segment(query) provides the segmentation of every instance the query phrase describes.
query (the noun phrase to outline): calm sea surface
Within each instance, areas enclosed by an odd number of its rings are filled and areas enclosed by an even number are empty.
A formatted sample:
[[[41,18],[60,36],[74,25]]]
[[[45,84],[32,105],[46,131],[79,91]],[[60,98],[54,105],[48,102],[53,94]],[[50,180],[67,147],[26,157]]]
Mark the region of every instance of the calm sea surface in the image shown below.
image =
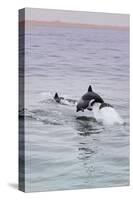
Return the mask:
[[[26,170],[26,191],[37,191],[58,190],[117,186],[129,185],[129,35],[128,31],[97,29],[64,28],[40,26],[32,26],[30,30],[26,29],[26,43],[25,50],[26,54],[25,61],[25,109],[26,119],[25,126],[26,144],[25,148]],[[61,105],[53,101],[54,92],[58,92],[60,96],[77,100],[86,92],[90,83],[94,91],[101,95],[105,101],[113,105],[124,121],[124,125],[105,126],[95,120],[92,114],[91,118],[83,117],[77,118],[76,108],[75,104]]]

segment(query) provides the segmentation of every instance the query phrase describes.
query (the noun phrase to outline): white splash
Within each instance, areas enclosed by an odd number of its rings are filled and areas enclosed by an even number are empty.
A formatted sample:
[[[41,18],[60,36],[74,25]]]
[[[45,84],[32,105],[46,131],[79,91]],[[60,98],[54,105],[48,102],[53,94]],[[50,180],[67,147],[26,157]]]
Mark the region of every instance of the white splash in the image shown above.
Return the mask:
[[[61,102],[61,104],[67,105],[71,105],[71,104],[68,100],[64,99],[62,99]]]
[[[95,103],[93,107],[93,111],[94,117],[95,117],[97,121],[101,122],[106,125],[121,124],[125,123],[123,121],[123,120],[115,109],[111,107],[104,107],[101,109],[99,109],[100,104],[98,102],[96,105]]]

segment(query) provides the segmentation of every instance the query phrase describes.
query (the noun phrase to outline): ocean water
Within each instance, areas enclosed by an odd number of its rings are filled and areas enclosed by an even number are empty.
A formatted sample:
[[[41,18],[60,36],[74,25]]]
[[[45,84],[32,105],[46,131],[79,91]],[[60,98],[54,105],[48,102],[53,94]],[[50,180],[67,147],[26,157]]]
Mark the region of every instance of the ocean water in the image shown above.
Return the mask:
[[[37,26],[32,26],[26,29],[25,58],[25,154],[25,172],[26,192],[37,191],[45,191],[90,188],[121,186],[129,185],[129,31],[98,29],[89,29]],[[116,124],[108,126],[97,121],[92,112],[89,111],[76,113],[76,106],[74,103],[66,102],[62,104],[57,103],[52,99],[56,91],[60,96],[74,100],[79,100],[82,95],[86,93],[89,85],[92,85],[93,90],[97,93],[102,96],[104,100],[112,105],[123,120],[124,124]]]

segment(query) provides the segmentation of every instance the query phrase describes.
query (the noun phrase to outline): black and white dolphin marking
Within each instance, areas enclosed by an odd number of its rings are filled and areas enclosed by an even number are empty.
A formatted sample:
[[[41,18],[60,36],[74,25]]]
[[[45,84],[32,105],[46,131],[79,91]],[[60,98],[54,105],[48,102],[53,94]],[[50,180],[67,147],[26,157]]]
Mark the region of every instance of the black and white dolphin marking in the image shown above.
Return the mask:
[[[92,110],[92,107],[95,102],[100,103],[104,103],[104,101],[97,93],[93,92],[91,85],[90,85],[88,89],[87,93],[84,94],[79,101],[78,100],[76,112],[81,111],[83,112],[85,109]]]

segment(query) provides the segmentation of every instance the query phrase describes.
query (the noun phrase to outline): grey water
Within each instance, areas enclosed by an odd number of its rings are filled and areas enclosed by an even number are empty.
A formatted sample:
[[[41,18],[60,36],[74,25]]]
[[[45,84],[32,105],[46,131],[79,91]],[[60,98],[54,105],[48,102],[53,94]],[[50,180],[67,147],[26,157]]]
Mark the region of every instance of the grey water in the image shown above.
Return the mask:
[[[90,188],[121,186],[129,185],[129,31],[102,29],[90,29],[37,26],[34,25],[26,29],[25,42],[25,168],[26,191],[45,191]],[[124,121],[124,125],[105,126],[101,123],[98,123],[89,110],[86,117],[83,112],[77,114],[75,104],[58,104],[52,99],[56,91],[61,96],[72,99],[77,100],[87,91],[89,85],[92,85],[94,91],[103,97],[106,102],[112,104]]]

